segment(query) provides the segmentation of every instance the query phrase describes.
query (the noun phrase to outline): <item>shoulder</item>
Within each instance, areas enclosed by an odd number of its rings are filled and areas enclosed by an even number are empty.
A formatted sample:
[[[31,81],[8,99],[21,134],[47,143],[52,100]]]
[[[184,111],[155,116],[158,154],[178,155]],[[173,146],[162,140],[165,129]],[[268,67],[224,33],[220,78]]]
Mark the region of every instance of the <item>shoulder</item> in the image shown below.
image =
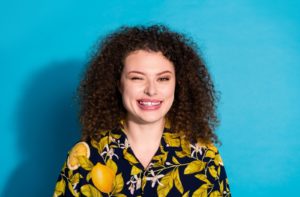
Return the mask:
[[[164,133],[164,139],[167,145],[163,148],[168,152],[168,154],[174,155],[177,159],[180,158],[186,160],[198,160],[205,163],[207,166],[213,164],[217,166],[223,166],[223,162],[221,157],[219,151],[218,147],[213,143],[204,143],[202,142],[192,143],[183,135],[181,135],[177,133],[166,133],[168,132]]]
[[[196,150],[197,148],[202,150],[202,153],[200,154],[202,158],[201,159],[206,161],[211,160],[209,161],[213,160],[215,164],[215,165],[219,165],[223,166],[223,162],[219,152],[219,150],[215,144],[211,143],[207,143],[205,144],[201,143],[197,143],[192,145],[191,146],[191,150],[192,152]]]
[[[78,142],[73,145],[68,153],[67,162],[66,160],[67,167],[71,170],[76,170],[80,167],[86,166],[87,163],[91,164],[90,165],[98,162],[103,163],[102,158],[100,154],[100,148],[104,148],[105,147],[109,140],[107,140],[108,138],[103,137],[98,141],[93,139],[84,141],[80,141]]]
[[[189,157],[206,162],[212,162],[212,161],[217,165],[223,165],[223,162],[220,155],[218,147],[215,144],[211,143],[204,143],[200,142],[194,143],[190,143],[185,137],[181,137],[180,142],[183,154],[187,155]]]

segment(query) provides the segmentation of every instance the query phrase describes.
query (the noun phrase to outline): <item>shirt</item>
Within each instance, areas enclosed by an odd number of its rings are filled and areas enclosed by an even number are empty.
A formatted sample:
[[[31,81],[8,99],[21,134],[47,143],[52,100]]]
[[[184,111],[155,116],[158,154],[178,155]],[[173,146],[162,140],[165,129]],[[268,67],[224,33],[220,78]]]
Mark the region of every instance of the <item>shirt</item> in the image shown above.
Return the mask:
[[[133,196],[153,197],[202,196],[231,196],[227,177],[222,160],[217,148],[212,144],[202,145],[199,143],[192,144],[182,135],[172,132],[165,126],[159,148],[146,169],[134,155],[122,126],[112,130],[101,132],[101,137],[99,141],[93,139],[83,142],[78,142],[69,152],[67,159],[62,169],[57,181],[54,194],[55,197],[66,196],[78,196],[95,197],[114,196],[118,197]]]

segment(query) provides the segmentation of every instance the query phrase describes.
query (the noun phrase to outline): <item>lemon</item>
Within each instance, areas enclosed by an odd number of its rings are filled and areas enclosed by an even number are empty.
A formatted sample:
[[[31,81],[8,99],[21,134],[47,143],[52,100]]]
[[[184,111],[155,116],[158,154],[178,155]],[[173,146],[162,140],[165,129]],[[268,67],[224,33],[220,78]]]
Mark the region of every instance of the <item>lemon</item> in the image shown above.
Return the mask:
[[[98,163],[92,168],[91,173],[91,177],[94,184],[101,192],[108,193],[112,191],[113,187],[114,179],[115,179],[115,175],[114,171],[110,168],[102,164]]]
[[[85,142],[79,142],[73,147],[69,154],[67,161],[67,165],[69,169],[74,170],[78,169],[78,168],[80,165],[77,157],[80,156],[84,156],[88,158],[90,157],[90,152],[89,145]]]

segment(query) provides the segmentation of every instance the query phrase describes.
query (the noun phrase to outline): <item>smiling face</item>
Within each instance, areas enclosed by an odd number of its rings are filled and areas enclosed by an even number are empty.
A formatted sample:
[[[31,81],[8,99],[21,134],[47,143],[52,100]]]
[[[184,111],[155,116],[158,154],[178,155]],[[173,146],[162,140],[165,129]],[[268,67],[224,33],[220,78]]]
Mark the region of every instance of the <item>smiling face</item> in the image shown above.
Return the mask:
[[[120,91],[122,95],[123,104],[127,112],[127,121],[133,121],[140,124],[159,123],[163,124],[164,118],[171,107],[174,99],[175,85],[175,69],[173,63],[166,58],[161,52],[150,52],[143,50],[138,50],[129,54],[124,61],[124,67],[121,75],[120,86]]]

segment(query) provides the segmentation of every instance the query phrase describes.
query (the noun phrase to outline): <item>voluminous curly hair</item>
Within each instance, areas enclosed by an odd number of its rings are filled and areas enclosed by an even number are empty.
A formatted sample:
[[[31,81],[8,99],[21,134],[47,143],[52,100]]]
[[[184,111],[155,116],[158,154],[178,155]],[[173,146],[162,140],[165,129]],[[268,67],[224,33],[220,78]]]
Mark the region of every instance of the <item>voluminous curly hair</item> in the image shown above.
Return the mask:
[[[122,103],[122,97],[119,91],[118,86],[125,59],[130,53],[139,50],[143,50],[155,52],[160,52],[175,65],[175,69],[176,83],[174,101],[171,108],[166,116],[173,132],[180,132],[184,131],[186,137],[192,143],[198,141],[208,143],[219,141],[214,131],[218,124],[218,120],[216,114],[216,105],[217,97],[211,77],[200,55],[196,44],[190,39],[184,35],[173,31],[163,25],[153,25],[151,26],[135,26],[131,27],[127,26],[119,28],[114,32],[106,36],[100,43],[95,54],[92,56],[84,77],[79,87],[80,121],[82,125],[82,140],[93,138],[99,140],[100,133],[104,130],[110,130],[118,126],[119,122],[126,118],[126,111]]]

